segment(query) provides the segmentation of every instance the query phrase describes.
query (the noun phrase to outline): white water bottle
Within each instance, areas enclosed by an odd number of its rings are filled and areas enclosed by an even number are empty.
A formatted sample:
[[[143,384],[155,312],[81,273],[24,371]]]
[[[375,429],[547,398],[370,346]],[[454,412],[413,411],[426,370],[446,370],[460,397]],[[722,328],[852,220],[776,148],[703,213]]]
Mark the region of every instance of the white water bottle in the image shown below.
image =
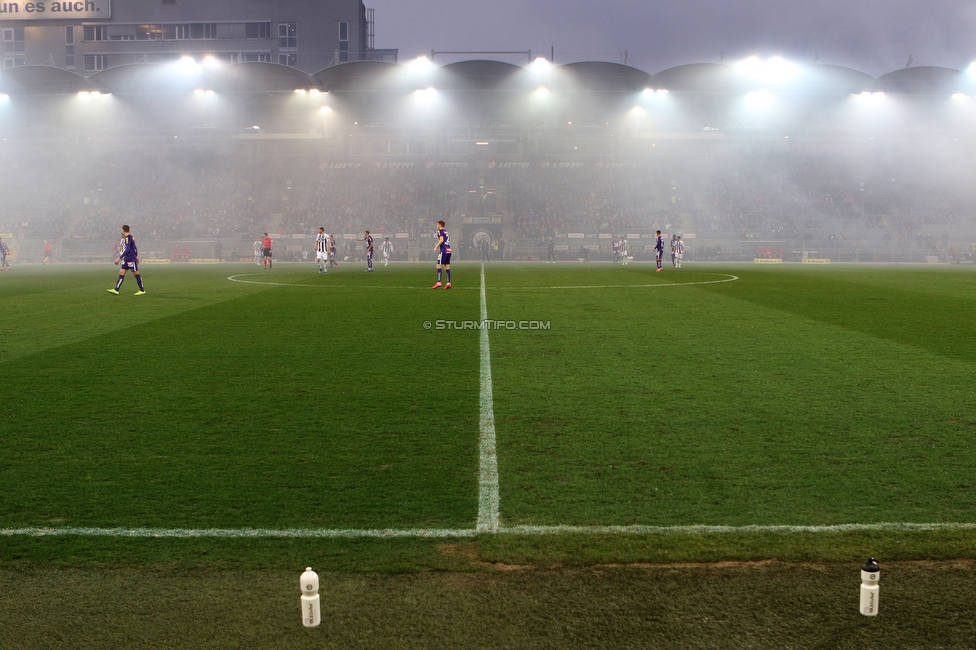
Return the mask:
[[[862,567],[861,572],[862,584],[860,590],[860,613],[865,616],[878,616],[880,567],[872,556]]]
[[[301,590],[302,622],[305,627],[315,627],[319,625],[321,621],[320,601],[319,590],[319,579],[317,574],[308,566],[305,571],[301,576],[300,581]]]

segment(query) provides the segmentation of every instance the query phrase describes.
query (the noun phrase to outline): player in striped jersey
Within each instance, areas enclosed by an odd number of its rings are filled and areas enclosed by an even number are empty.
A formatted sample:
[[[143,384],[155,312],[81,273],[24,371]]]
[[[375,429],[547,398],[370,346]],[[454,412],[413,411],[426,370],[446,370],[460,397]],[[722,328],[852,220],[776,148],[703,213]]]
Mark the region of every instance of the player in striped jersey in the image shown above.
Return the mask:
[[[389,238],[390,237],[386,237],[382,245],[382,250],[384,261],[384,266],[388,266],[391,255],[393,250],[393,246]]]
[[[680,236],[676,236],[673,245],[675,264],[676,268],[681,268],[681,264],[684,251],[684,245],[683,241]]]
[[[318,265],[318,273],[327,275],[329,263],[329,235],[325,233],[325,228],[319,227],[315,245],[316,261]]]

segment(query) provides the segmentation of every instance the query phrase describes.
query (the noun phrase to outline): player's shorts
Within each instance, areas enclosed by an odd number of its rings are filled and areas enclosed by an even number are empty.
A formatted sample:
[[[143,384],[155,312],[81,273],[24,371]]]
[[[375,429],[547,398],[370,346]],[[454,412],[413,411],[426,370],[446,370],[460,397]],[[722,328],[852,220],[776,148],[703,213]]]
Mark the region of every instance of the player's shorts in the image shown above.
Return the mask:
[[[120,265],[120,270],[124,271],[129,270],[133,271],[134,273],[138,273],[138,262],[136,261],[130,262],[126,261],[122,261]]]
[[[366,258],[369,260],[371,260],[373,256],[373,250],[368,250],[366,253]]]
[[[659,250],[657,250],[656,253],[656,260],[660,261],[661,260],[663,255],[663,251]]]
[[[389,259],[390,255],[389,253],[384,251],[383,254],[384,259]]]
[[[263,251],[263,256],[266,257],[272,257],[272,249],[268,248],[264,248]]]
[[[316,251],[316,261],[322,260],[324,261],[328,261],[329,257],[329,253],[322,251]]]
[[[439,251],[436,264],[448,265],[450,264],[452,253],[450,252],[440,252]]]

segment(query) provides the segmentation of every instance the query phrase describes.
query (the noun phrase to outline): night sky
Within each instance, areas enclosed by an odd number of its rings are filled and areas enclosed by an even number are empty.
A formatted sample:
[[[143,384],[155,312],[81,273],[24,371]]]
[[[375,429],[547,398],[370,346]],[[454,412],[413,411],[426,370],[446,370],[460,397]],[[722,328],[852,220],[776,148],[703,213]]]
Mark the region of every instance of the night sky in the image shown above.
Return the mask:
[[[674,0],[667,2],[640,2],[632,0],[564,0],[557,2],[527,0],[366,0],[366,6],[376,8],[376,48],[399,47],[401,62],[433,50],[532,50],[534,55],[548,55],[550,46],[554,46],[556,63],[590,60],[622,62],[627,49],[629,63],[652,74],[675,65],[696,62],[718,62],[723,51],[728,62],[753,54],[764,56],[779,55],[801,63],[812,62],[817,54],[822,62],[853,67],[876,76],[905,66],[910,54],[918,64],[965,68],[976,56],[976,2],[929,0],[822,0],[803,2],[792,0],[738,0],[730,3],[701,0]],[[525,58],[499,56],[494,58],[525,63]],[[439,63],[473,57],[443,57]]]

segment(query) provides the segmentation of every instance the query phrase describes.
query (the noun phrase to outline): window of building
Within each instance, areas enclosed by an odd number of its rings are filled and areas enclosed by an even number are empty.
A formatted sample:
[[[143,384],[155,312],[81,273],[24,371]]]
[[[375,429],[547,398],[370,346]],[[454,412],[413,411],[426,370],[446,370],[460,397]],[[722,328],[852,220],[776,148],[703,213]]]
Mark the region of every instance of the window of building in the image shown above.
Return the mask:
[[[108,66],[108,55],[85,55],[84,58],[85,71],[90,71],[88,72],[105,70]]]
[[[65,65],[67,69],[74,69],[75,65],[74,36],[74,26],[65,26]]]
[[[245,38],[250,39],[271,39],[271,22],[263,22],[261,23],[245,23]]]
[[[348,21],[341,21],[338,23],[339,31],[338,44],[339,62],[349,62],[349,25]]]
[[[3,50],[3,55],[14,55],[18,54],[22,55],[25,51],[25,32],[23,27],[15,27],[2,30]],[[11,65],[23,65],[23,63],[15,63]]]
[[[173,26],[172,34],[172,38],[176,40],[187,40],[191,38],[191,25],[187,24],[182,24]]]
[[[197,40],[211,40],[217,38],[217,23],[197,23],[190,25],[191,38]]]
[[[136,25],[109,25],[104,28],[107,30],[107,37],[109,41],[130,41],[136,39]]]
[[[244,53],[242,56],[242,60],[246,62],[271,62],[271,53]]]
[[[279,48],[297,48],[297,23],[278,23],[278,44]]]
[[[278,56],[278,64],[285,65],[291,67],[297,67],[297,54],[292,52],[288,53],[280,52]]]
[[[163,40],[166,27],[167,26],[151,24],[144,24],[140,25],[136,25],[135,34],[136,40]]]
[[[83,41],[107,41],[108,39],[106,26],[84,26],[83,31]]]

